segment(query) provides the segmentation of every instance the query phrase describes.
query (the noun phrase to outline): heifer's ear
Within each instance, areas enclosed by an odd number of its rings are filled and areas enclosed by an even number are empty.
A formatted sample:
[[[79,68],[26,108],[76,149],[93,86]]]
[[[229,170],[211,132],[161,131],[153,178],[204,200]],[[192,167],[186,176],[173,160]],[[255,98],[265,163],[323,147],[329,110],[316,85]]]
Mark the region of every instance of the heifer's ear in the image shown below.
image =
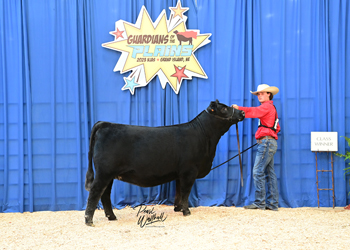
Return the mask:
[[[216,102],[212,101],[207,109],[208,112],[210,113],[214,113],[217,106]]]
[[[217,103],[215,104],[219,104],[219,100],[217,98],[215,102]]]

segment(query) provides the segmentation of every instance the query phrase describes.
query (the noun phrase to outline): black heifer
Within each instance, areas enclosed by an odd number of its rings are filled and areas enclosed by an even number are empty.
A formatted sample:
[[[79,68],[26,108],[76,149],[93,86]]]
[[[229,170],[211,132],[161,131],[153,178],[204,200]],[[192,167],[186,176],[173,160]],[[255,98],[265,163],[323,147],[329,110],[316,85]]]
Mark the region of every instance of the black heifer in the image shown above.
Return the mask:
[[[244,112],[229,107],[216,101],[210,103],[209,107],[190,122],[177,125],[161,127],[147,127],[127,125],[104,122],[98,122],[92,127],[89,150],[89,165],[86,175],[85,188],[90,191],[85,214],[85,224],[93,226],[93,216],[100,197],[108,220],[116,220],[112,208],[110,196],[113,179],[117,179],[143,187],[150,187],[176,180],[175,211],[183,211],[183,215],[191,215],[188,206],[188,198],[192,187],[196,179],[205,177],[210,171],[215,154],[217,144],[222,135],[226,133],[231,126],[244,119]],[[94,177],[92,164],[93,159],[96,173]]]

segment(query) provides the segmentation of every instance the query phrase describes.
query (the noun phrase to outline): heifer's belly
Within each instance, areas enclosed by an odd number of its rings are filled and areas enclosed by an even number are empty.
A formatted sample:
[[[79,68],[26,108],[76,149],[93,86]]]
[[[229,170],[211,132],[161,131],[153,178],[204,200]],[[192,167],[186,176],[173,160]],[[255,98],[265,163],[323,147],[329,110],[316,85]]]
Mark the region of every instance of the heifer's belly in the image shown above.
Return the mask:
[[[148,173],[132,171],[116,176],[115,179],[121,180],[121,181],[129,183],[140,186],[141,187],[151,187],[167,183],[176,179],[177,177],[176,173],[170,173],[163,175],[153,172],[150,170]]]

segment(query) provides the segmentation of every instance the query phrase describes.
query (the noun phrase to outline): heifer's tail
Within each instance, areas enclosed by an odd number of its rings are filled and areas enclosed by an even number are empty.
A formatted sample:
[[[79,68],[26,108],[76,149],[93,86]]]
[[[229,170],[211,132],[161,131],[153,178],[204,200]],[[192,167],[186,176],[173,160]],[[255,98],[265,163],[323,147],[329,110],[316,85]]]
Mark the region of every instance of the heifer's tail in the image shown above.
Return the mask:
[[[88,169],[86,173],[85,185],[85,189],[88,191],[92,190],[91,189],[92,182],[94,181],[94,173],[92,164],[93,150],[95,142],[95,135],[97,131],[100,127],[100,124],[103,122],[97,122],[93,127],[91,132],[89,146],[88,161],[89,159]]]

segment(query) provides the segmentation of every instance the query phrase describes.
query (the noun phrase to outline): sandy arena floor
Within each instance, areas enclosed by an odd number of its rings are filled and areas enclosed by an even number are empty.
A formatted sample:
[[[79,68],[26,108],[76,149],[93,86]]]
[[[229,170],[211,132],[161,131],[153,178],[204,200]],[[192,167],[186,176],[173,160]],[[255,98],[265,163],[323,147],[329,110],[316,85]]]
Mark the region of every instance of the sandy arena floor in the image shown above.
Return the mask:
[[[204,207],[190,208],[192,215],[184,218],[181,213],[175,213],[172,206],[159,205],[155,206],[139,207],[134,209],[130,207],[114,211],[118,219],[117,221],[108,221],[103,210],[97,210],[94,217],[95,227],[89,227],[84,224],[84,211],[43,212],[27,213],[0,213],[0,249],[145,249],[269,249],[350,249],[350,211],[343,208],[280,208],[278,212],[257,210],[246,210],[242,208],[230,207]]]

